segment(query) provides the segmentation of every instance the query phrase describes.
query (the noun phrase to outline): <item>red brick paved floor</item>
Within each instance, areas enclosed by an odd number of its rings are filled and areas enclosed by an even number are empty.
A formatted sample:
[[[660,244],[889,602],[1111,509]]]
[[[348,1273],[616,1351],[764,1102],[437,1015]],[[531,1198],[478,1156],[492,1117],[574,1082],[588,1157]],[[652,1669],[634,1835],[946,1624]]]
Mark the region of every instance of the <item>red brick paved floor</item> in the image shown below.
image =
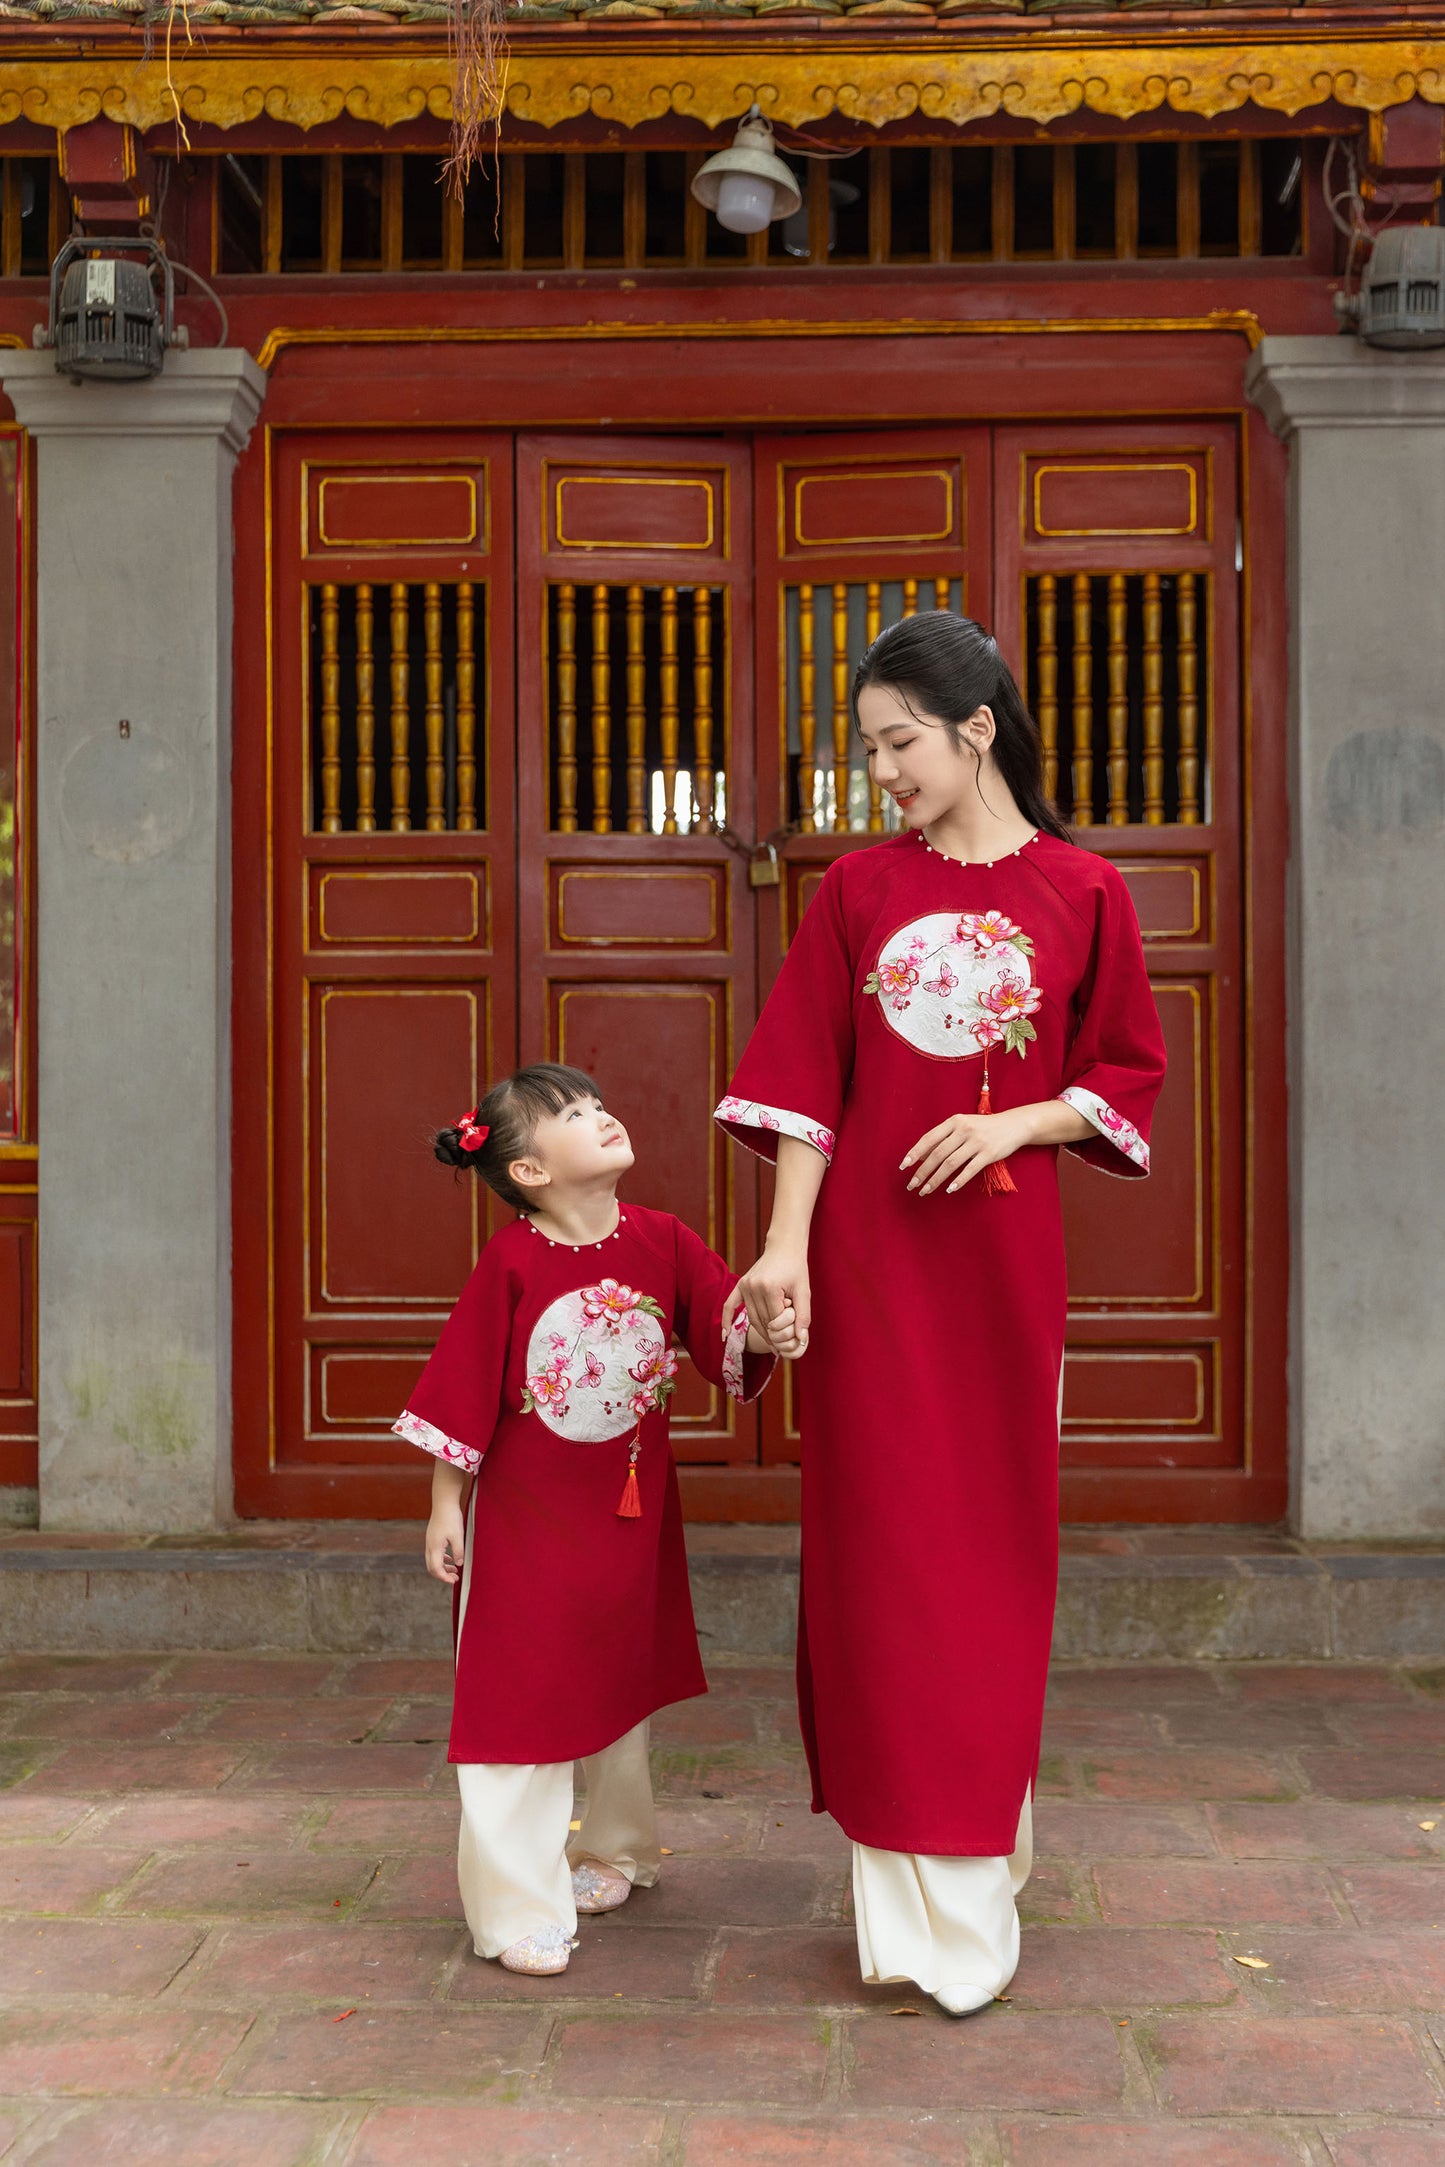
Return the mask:
[[[0,2158],[9,2166],[508,2167],[547,2162],[844,2167],[1087,2167],[1120,2160],[1161,2167],[1445,2167],[1445,1672],[1309,1665],[1062,1668],[1054,1681],[1021,1967],[1007,2003],[959,2025],[913,1991],[861,1987],[851,1944],[847,1844],[809,1811],[785,1665],[717,1666],[712,1697],[658,1720],[657,1769],[670,1857],[662,1886],[584,1928],[564,1980],[519,1981],[468,1953],[454,1890],[454,1783],[444,1764],[446,1668],[428,1660],[131,1655],[0,1660]]]

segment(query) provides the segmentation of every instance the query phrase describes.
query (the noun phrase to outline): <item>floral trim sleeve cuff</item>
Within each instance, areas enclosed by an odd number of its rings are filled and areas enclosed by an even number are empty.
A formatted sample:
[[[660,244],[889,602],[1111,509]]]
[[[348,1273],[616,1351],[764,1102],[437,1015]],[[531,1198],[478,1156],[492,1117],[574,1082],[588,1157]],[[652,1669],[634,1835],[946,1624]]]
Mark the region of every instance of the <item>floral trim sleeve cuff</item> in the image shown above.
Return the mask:
[[[834,1132],[801,1114],[730,1096],[723,1099],[715,1110],[713,1118],[720,1123],[743,1130],[756,1129],[797,1138],[808,1143],[820,1152],[830,1162],[836,1142]]]
[[[747,1348],[748,1319],[746,1308],[740,1307],[725,1335],[722,1362],[722,1378],[729,1396],[741,1402],[751,1401],[759,1396],[770,1379],[777,1359],[770,1354],[751,1354]]]
[[[421,1450],[447,1462],[461,1467],[468,1473],[475,1473],[481,1462],[481,1454],[454,1439],[408,1410],[404,1412],[393,1426],[393,1432]]]
[[[1150,1172],[1150,1148],[1135,1126],[1117,1112],[1098,1095],[1079,1086],[1069,1086],[1058,1095],[1094,1127],[1103,1140],[1116,1148],[1144,1175]],[[1089,1153],[1092,1143],[1072,1144],[1065,1147],[1081,1157]]]

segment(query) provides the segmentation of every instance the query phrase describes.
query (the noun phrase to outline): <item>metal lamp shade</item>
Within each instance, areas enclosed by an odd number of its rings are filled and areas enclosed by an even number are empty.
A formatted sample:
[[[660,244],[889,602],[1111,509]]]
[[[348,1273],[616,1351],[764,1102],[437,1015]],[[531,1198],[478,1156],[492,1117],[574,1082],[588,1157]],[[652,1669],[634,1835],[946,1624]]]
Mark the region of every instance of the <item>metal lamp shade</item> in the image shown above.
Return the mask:
[[[801,208],[802,195],[794,172],[774,151],[772,128],[765,119],[748,117],[740,123],[732,145],[706,162],[692,180],[692,194],[730,230],[745,232],[762,231],[769,223],[792,215]]]

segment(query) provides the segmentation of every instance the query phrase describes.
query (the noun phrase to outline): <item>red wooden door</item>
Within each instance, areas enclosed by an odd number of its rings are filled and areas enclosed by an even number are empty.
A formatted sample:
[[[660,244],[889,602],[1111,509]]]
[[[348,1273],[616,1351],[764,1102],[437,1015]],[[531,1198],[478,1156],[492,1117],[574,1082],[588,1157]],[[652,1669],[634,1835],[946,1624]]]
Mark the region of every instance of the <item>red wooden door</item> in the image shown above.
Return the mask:
[[[1243,799],[1237,429],[1230,421],[1054,426],[1001,429],[996,438],[995,627],[1041,723],[1061,806],[1083,846],[1109,854],[1128,880],[1139,915],[1171,1064],[1155,1120],[1150,1183],[1101,1183],[1066,1154],[1061,1163],[1072,1293],[1063,1423],[1064,1517],[1191,1520],[1271,1517],[1284,1509],[1282,1439],[1252,1440],[1247,1394],[1245,1076]]]
[[[515,1049],[511,439],[469,432],[385,438],[341,432],[281,438],[273,471],[270,797],[271,1034],[264,1077],[237,1077],[243,1120],[255,1121],[255,1092],[267,1093],[265,1195],[239,1198],[238,1266],[250,1339],[237,1370],[236,1504],[242,1512],[284,1515],[411,1513],[425,1496],[426,1469],[388,1432],[475,1257],[484,1195],[474,1183],[448,1182],[430,1154],[428,1128],[457,1114]]]
[[[629,1193],[676,1212],[725,1254],[750,1260],[755,1239],[755,1187],[709,1119],[755,1016],[751,896],[744,861],[720,830],[753,831],[751,468],[748,442],[606,436],[519,439],[517,643],[520,1058],[565,1060],[589,1071],[632,1130],[638,1158]],[[757,1465],[756,1411],[736,1406],[684,1363],[673,1408],[672,1437],[692,1501],[719,1512],[737,1495],[736,1471]]]

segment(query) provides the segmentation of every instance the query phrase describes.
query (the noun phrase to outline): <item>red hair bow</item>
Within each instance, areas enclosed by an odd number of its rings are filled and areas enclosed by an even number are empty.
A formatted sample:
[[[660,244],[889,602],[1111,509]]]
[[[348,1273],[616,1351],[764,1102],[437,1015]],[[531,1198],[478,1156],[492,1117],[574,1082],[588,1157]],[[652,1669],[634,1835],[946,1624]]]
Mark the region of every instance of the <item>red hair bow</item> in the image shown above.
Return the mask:
[[[460,1117],[456,1125],[459,1133],[459,1141],[462,1149],[467,1152],[477,1151],[484,1145],[490,1133],[489,1125],[477,1123],[478,1108],[474,1107],[470,1112]]]

